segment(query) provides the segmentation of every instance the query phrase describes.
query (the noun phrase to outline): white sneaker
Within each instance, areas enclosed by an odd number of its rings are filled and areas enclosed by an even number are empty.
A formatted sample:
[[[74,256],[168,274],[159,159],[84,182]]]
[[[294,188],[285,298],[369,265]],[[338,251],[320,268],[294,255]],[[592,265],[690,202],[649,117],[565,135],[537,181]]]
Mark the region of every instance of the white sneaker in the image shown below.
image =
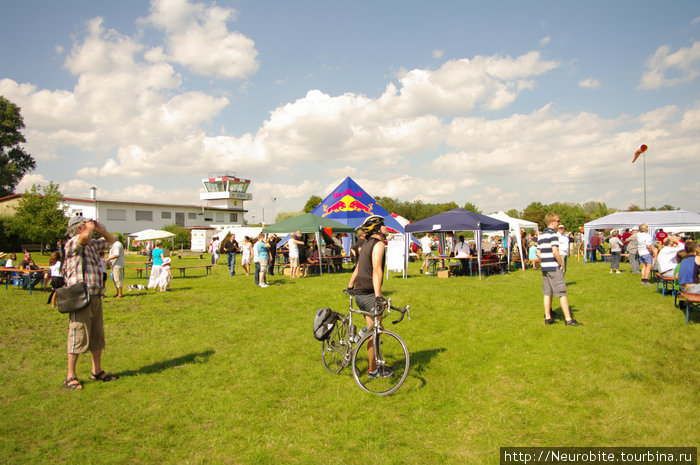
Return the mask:
[[[426,275],[430,275],[430,272],[425,272]]]
[[[266,285],[268,284],[263,283],[258,285],[260,286],[259,287],[265,288],[270,286]]]
[[[612,268],[610,271],[611,275],[613,272]]]
[[[622,273],[618,270],[617,272],[616,270],[616,274],[620,274]]]

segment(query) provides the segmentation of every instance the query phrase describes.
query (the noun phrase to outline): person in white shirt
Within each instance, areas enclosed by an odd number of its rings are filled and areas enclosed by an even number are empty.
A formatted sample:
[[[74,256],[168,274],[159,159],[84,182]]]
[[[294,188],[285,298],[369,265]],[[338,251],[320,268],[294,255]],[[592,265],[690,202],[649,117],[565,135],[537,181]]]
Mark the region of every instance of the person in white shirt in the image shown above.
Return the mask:
[[[559,245],[559,253],[563,261],[564,265],[562,270],[565,275],[567,268],[567,261],[569,253],[569,244],[570,246],[569,235],[565,231],[565,227],[563,224],[559,224],[557,232],[557,237]]]
[[[432,238],[428,232],[420,240],[423,257],[423,263],[421,267],[421,273],[426,272],[424,273],[429,274],[429,257],[433,257],[432,250]]]
[[[108,256],[108,260],[111,265],[113,279],[116,289],[116,295],[113,297],[121,298],[122,296],[124,277],[125,260],[124,255],[124,245],[119,241],[115,241],[110,249]]]
[[[298,230],[295,234],[291,235],[288,241],[289,254],[290,270],[290,279],[295,279],[298,275],[300,265],[299,250],[299,246],[304,246],[304,242],[300,240],[301,236],[301,232]]]
[[[651,236],[648,232],[648,224],[645,223],[639,226],[639,232],[637,233],[638,251],[641,270],[641,285],[652,285],[649,280],[653,264],[652,245],[653,244]]]
[[[461,263],[461,269],[460,271],[461,275],[466,276],[468,272],[469,262],[470,249],[468,243],[464,240],[464,236],[460,234],[459,239],[454,248],[455,258],[459,258]]]
[[[675,269],[677,265],[677,253],[681,250],[685,250],[685,245],[679,237],[671,236],[667,236],[664,240],[664,245],[658,254],[657,259],[659,273],[664,277],[674,278],[675,274]]]

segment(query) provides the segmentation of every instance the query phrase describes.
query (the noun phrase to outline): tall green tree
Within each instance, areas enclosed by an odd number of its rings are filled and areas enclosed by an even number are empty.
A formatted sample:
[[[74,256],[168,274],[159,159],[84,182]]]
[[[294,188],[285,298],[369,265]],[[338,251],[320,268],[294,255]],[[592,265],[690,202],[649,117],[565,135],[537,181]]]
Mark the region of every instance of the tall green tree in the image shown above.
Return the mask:
[[[323,200],[322,198],[316,195],[312,195],[307,201],[304,207],[304,213],[310,213],[319,205],[320,205]]]
[[[65,235],[68,220],[65,214],[67,207],[61,204],[62,195],[57,184],[51,183],[47,186],[42,187],[36,184],[19,200],[16,212],[8,226],[10,231],[20,236],[23,242],[40,243],[43,251],[45,245],[53,244]]]
[[[533,222],[537,223],[540,229],[545,228],[544,219],[545,216],[548,211],[548,207],[539,202],[532,202],[527,206],[523,212],[522,219]]]
[[[506,214],[512,218],[520,218],[521,215],[517,209],[511,209],[507,211]]]
[[[12,194],[15,188],[24,175],[34,170],[36,166],[35,160],[20,146],[27,141],[21,131],[25,126],[18,106],[0,95],[0,197]]]
[[[469,202],[468,202],[464,205],[463,209],[466,210],[476,213],[477,213],[481,214],[483,212],[477,208],[473,203]]]

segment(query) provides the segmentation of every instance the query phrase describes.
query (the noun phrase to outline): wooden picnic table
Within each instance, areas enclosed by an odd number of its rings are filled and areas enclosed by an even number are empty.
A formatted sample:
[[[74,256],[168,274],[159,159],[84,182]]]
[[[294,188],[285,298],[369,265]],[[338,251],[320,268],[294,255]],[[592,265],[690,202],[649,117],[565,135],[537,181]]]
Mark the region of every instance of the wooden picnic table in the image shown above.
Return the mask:
[[[29,275],[29,281],[28,286],[30,295],[32,293],[31,276],[32,273],[40,273],[44,274],[50,270],[48,268],[28,269],[22,269],[18,267],[0,267],[0,273],[5,272],[11,273],[5,283],[7,291],[10,280],[12,280],[12,273],[17,272],[15,273]]]
[[[193,265],[189,266],[173,267],[171,268],[177,269],[180,273],[180,277],[186,277],[186,271],[189,269],[204,268],[206,269],[206,273],[207,277],[212,271],[212,267],[215,265],[210,264],[206,264],[204,265]]]

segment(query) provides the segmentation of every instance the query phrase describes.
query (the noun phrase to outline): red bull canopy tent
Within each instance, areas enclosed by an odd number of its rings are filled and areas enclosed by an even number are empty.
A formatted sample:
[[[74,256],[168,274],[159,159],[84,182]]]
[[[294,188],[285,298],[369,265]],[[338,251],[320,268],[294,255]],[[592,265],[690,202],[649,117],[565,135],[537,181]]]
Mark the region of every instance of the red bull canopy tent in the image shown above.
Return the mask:
[[[316,215],[334,220],[347,225],[355,229],[370,215],[379,215],[385,218],[385,225],[391,230],[401,233],[405,232],[404,227],[394,218],[351,178],[347,177],[311,212]]]
[[[447,212],[415,222],[406,226],[406,233],[421,232],[441,233],[465,231],[475,231],[478,258],[479,274],[481,279],[481,242],[482,231],[504,231],[505,235],[509,229],[509,223],[488,216],[461,209],[454,209]]]

